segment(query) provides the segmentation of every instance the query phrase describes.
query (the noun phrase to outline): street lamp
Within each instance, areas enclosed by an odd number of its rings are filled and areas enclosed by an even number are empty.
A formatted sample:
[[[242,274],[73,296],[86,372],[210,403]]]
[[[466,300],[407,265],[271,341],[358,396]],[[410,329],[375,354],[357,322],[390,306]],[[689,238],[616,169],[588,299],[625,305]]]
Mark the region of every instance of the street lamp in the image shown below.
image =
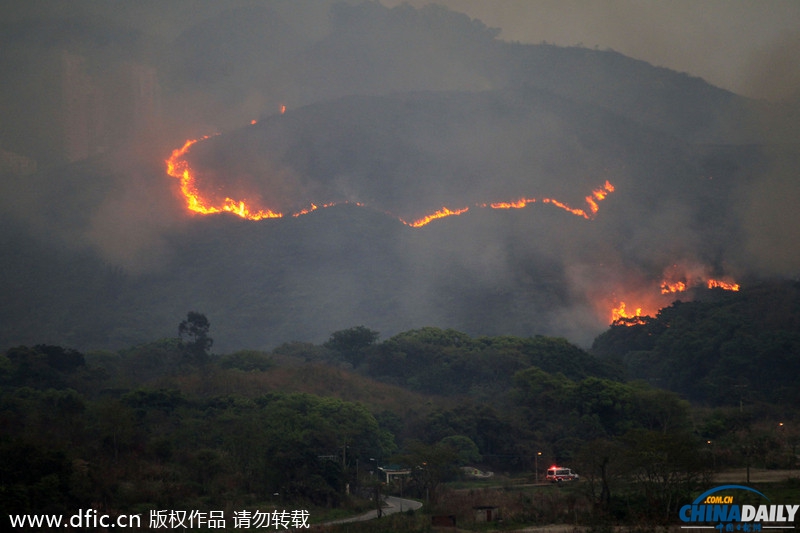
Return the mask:
[[[541,450],[535,454],[535,482],[538,483],[538,459],[542,454]]]

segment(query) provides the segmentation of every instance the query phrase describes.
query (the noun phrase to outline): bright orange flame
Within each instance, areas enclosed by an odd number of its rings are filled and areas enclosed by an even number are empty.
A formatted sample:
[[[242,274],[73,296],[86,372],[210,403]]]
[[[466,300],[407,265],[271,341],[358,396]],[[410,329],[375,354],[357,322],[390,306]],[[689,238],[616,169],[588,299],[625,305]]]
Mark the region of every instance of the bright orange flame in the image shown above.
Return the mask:
[[[666,294],[682,292],[686,291],[688,285],[683,281],[671,282],[664,280],[661,285],[661,293]]]
[[[284,214],[267,209],[257,209],[250,206],[243,200],[237,200],[227,197],[216,205],[209,205],[209,201],[203,197],[197,188],[195,176],[185,157],[191,147],[198,142],[210,138],[205,136],[199,139],[187,140],[181,148],[173,150],[170,157],[166,160],[167,174],[180,180],[180,191],[185,198],[187,209],[194,213],[209,214],[228,212],[249,220],[260,220],[266,218],[280,218]],[[588,219],[592,219],[599,209],[598,203],[616,189],[607,180],[603,186],[593,191],[586,199],[589,211],[573,208],[567,204],[551,198],[544,198],[540,202],[552,204],[573,214]],[[469,206],[453,210],[445,207],[411,222],[400,219],[402,223],[415,228],[421,227],[441,218],[460,215],[469,211]],[[536,198],[522,198],[516,201],[475,204],[479,207],[497,209],[520,209],[538,201]],[[318,209],[334,206],[335,202],[320,205],[312,204],[307,208],[293,214],[296,217]],[[279,112],[284,113],[287,107],[282,104]],[[254,119],[250,124],[257,124]],[[355,205],[364,206],[360,202]]]
[[[602,187],[594,190],[591,195],[586,197],[585,199],[588,205],[592,216],[593,216],[598,212],[599,208],[598,202],[599,202],[605,199],[607,195],[615,191],[615,187],[607,180]]]
[[[585,200],[588,206],[588,210],[573,208],[566,204],[557,200],[550,198],[544,198],[541,202],[552,204],[573,214],[588,219],[593,219],[599,210],[599,202],[605,199],[609,193],[614,192],[615,188],[608,180],[603,186],[593,191],[591,195],[586,196]]]
[[[707,286],[709,289],[718,288],[731,291],[740,291],[740,285],[734,282],[728,282],[720,280],[709,279],[707,282]]]
[[[653,293],[636,292],[635,301],[646,303],[647,312],[643,312],[643,308],[638,306],[634,312],[628,311],[624,302],[620,302],[616,307],[612,306],[611,313],[611,321],[613,325],[633,325],[645,323],[644,316],[654,316],[655,311],[648,311],[657,309],[670,303],[665,298],[666,296],[686,291],[694,285],[705,285],[710,289],[719,289],[731,291],[740,291],[740,285],[732,281],[717,280],[708,278],[703,274],[696,277],[685,278],[678,281],[672,281],[675,277],[669,276],[661,281],[660,289],[661,297]]]
[[[626,305],[625,302],[619,302],[618,306],[612,309],[612,322],[613,322],[622,318],[631,318],[640,317],[642,313],[642,307],[637,308],[633,314],[629,314],[626,309]]]
[[[460,209],[452,210],[443,206],[441,209],[422,218],[415,221],[409,222],[400,219],[403,223],[411,227],[417,228],[426,225],[434,220],[451,216],[457,216],[466,212],[470,209],[466,207]]]
[[[541,200],[544,203],[552,204],[570,213],[584,218],[589,219],[589,217],[583,209],[572,208],[568,205],[555,199],[545,198]]]
[[[603,186],[593,191],[591,195],[584,197],[588,207],[588,212],[583,209],[574,208],[563,202],[552,198],[545,198],[541,199],[541,203],[551,204],[577,216],[587,219],[592,219],[599,210],[599,202],[605,199],[616,188],[607,180]],[[521,198],[515,201],[503,202],[496,202],[488,204],[479,204],[480,207],[489,207],[493,209],[520,209],[526,207],[528,204],[537,202],[537,198]]]
[[[226,197],[220,206],[209,206],[201,196],[196,187],[195,178],[187,162],[184,158],[190,147],[200,140],[206,140],[209,136],[205,136],[199,139],[187,140],[181,148],[173,150],[170,158],[166,160],[167,174],[178,179],[180,183],[180,189],[186,201],[187,208],[194,213],[205,214],[212,214],[224,212],[229,212],[250,220],[260,220],[266,218],[280,218],[282,214],[267,210],[251,210],[244,201],[239,201]]]
[[[626,306],[625,302],[620,301],[617,307],[612,308],[612,324],[630,326],[644,324],[645,322],[642,313],[642,308],[640,307],[636,308],[634,312],[630,313],[626,310]]]

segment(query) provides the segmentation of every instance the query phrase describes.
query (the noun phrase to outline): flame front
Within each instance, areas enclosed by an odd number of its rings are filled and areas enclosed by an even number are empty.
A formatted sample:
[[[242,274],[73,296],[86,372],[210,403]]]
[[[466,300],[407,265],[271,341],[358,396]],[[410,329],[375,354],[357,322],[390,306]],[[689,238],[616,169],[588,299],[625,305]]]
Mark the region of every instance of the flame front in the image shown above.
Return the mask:
[[[724,281],[720,280],[708,279],[707,282],[707,288],[712,289],[717,288],[730,291],[740,291],[740,285],[734,282]]]
[[[687,287],[686,282],[682,281],[671,282],[666,280],[663,280],[661,286],[661,294],[668,294],[682,292],[686,291]]]
[[[612,309],[611,318],[612,324],[627,325],[627,326],[639,324],[644,324],[644,320],[642,316],[642,308],[638,306],[632,314],[627,311],[625,302],[620,301],[617,306]]]
[[[166,162],[167,174],[179,180],[180,191],[185,199],[187,209],[192,213],[203,214],[230,213],[249,220],[259,220],[267,218],[280,218],[284,214],[267,209],[257,209],[250,206],[243,200],[235,200],[227,197],[216,205],[212,205],[198,190],[194,174],[185,157],[192,146],[198,142],[210,138],[205,136],[199,139],[187,140],[182,147],[173,150]],[[476,204],[478,208],[504,209],[521,209],[537,202],[553,205],[571,214],[591,221],[599,211],[599,203],[615,190],[614,185],[607,181],[585,198],[586,208],[575,208],[557,199],[546,197],[540,199],[522,197],[516,200]],[[733,281],[710,279],[703,275],[692,275],[685,272],[677,276],[673,271],[672,275],[666,275],[660,286],[661,296],[685,292],[695,283],[703,283],[710,289],[720,289],[739,292],[741,286]],[[645,318],[649,315],[643,312],[643,306],[635,306],[631,312],[624,301],[619,301],[611,308],[611,324],[616,325],[634,326],[646,323]],[[469,207],[455,209],[443,208],[410,222],[397,217],[403,224],[413,228],[419,228],[439,219],[463,214],[469,211]],[[336,206],[335,202],[320,204],[310,203],[308,207],[292,214],[295,218],[316,210]],[[656,309],[660,306],[655,303],[654,294],[640,293],[637,301],[648,302],[647,309]],[[358,206],[365,207],[363,203],[351,202]],[[280,112],[285,113],[285,106],[281,106]]]
[[[186,201],[187,210],[200,214],[214,214],[224,212],[228,212],[250,220],[260,220],[266,218],[281,218],[282,214],[267,210],[253,210],[243,201],[239,201],[226,197],[220,206],[208,205],[197,189],[195,177],[185,158],[190,148],[199,141],[209,139],[208,135],[199,139],[187,140],[181,148],[175,149],[166,161],[168,175],[178,179],[180,183],[180,189]]]
[[[603,186],[593,191],[591,195],[584,197],[589,211],[583,209],[573,208],[566,204],[555,199],[549,198],[542,199],[542,203],[549,203],[575,215],[582,217],[588,220],[594,218],[599,210],[599,202],[605,199],[609,193],[614,192],[615,188],[608,180]]]
[[[173,150],[170,157],[166,160],[167,174],[179,180],[181,192],[185,200],[187,209],[192,213],[203,214],[231,213],[249,220],[258,220],[283,217],[282,213],[266,209],[256,209],[243,200],[237,200],[227,197],[216,205],[211,205],[210,201],[201,194],[197,187],[195,176],[186,159],[186,155],[194,144],[210,137],[205,136],[198,139],[187,140],[182,147]],[[577,216],[587,219],[593,219],[599,209],[598,203],[616,188],[607,180],[604,185],[585,198],[587,205],[587,209],[574,208],[563,202],[552,198],[542,198],[541,203],[551,204]],[[397,217],[402,223],[410,227],[417,228],[424,226],[435,220],[460,215],[469,211],[469,206],[454,210],[443,206],[441,209],[410,222]],[[477,207],[496,209],[521,209],[532,203],[539,201],[535,198],[522,198],[513,201],[476,204]],[[291,214],[296,217],[322,208],[332,207],[338,203],[331,202],[319,205],[311,203],[309,207]],[[286,108],[283,104],[280,109],[281,114],[285,113]],[[250,124],[257,124],[256,119]],[[354,204],[363,207],[361,203]]]
[[[446,207],[442,207],[441,209],[412,222],[407,222],[401,219],[401,222],[411,227],[417,228],[426,225],[434,220],[435,220],[451,216],[457,216],[466,212],[470,209],[466,207],[460,209],[452,210]]]
[[[587,219],[593,219],[599,210],[599,202],[605,199],[610,193],[615,191],[615,187],[607,180],[602,187],[594,190],[591,195],[584,197],[588,207],[588,211],[584,209],[574,208],[565,203],[553,198],[546,197],[539,200],[535,198],[521,198],[515,201],[503,202],[499,202],[479,204],[479,207],[488,207],[494,209],[519,209],[527,207],[530,204],[539,201],[546,204],[551,204],[572,214]]]
[[[639,290],[632,293],[626,293],[626,299],[633,300],[639,302],[645,302],[646,306],[636,307],[634,312],[628,312],[625,302],[621,301],[611,307],[611,324],[630,326],[645,323],[644,316],[650,316],[650,312],[644,313],[643,308],[654,310],[669,305],[670,301],[666,299],[667,296],[688,291],[693,286],[707,287],[709,289],[719,289],[729,291],[740,291],[740,285],[734,281],[714,279],[709,278],[703,273],[698,272],[702,267],[691,269],[676,277],[674,270],[683,271],[684,267],[672,266],[670,275],[666,275],[660,284],[660,296],[656,295],[654,291]],[[693,269],[694,274],[690,273]]]

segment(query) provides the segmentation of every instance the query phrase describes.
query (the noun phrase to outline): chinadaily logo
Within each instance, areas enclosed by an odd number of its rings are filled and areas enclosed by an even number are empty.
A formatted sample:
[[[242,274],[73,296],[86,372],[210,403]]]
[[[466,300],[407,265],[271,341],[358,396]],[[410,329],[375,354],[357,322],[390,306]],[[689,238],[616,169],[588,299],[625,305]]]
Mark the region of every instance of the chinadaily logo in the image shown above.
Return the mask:
[[[715,529],[721,532],[757,532],[778,529],[795,529],[794,524],[800,505],[773,504],[767,496],[755,489],[740,485],[724,485],[708,490],[696,498],[693,503],[682,507],[679,512],[680,520],[687,525],[680,526],[684,529]]]

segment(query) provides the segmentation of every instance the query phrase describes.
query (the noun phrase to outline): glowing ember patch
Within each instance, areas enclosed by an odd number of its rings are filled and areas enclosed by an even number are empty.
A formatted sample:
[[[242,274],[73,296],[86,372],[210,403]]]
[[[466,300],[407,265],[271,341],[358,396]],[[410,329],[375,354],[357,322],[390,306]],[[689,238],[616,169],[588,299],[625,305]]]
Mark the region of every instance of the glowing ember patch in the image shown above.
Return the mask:
[[[324,204],[318,206],[318,205],[312,203],[309,207],[292,214],[293,217],[298,217],[304,215],[321,208],[325,208],[332,207],[338,204],[334,203],[330,203]],[[356,205],[362,205],[357,203]]]
[[[516,201],[508,202],[496,202],[488,204],[481,204],[480,207],[489,207],[493,209],[519,209],[527,207],[528,204],[536,202],[536,198],[523,198]]]

